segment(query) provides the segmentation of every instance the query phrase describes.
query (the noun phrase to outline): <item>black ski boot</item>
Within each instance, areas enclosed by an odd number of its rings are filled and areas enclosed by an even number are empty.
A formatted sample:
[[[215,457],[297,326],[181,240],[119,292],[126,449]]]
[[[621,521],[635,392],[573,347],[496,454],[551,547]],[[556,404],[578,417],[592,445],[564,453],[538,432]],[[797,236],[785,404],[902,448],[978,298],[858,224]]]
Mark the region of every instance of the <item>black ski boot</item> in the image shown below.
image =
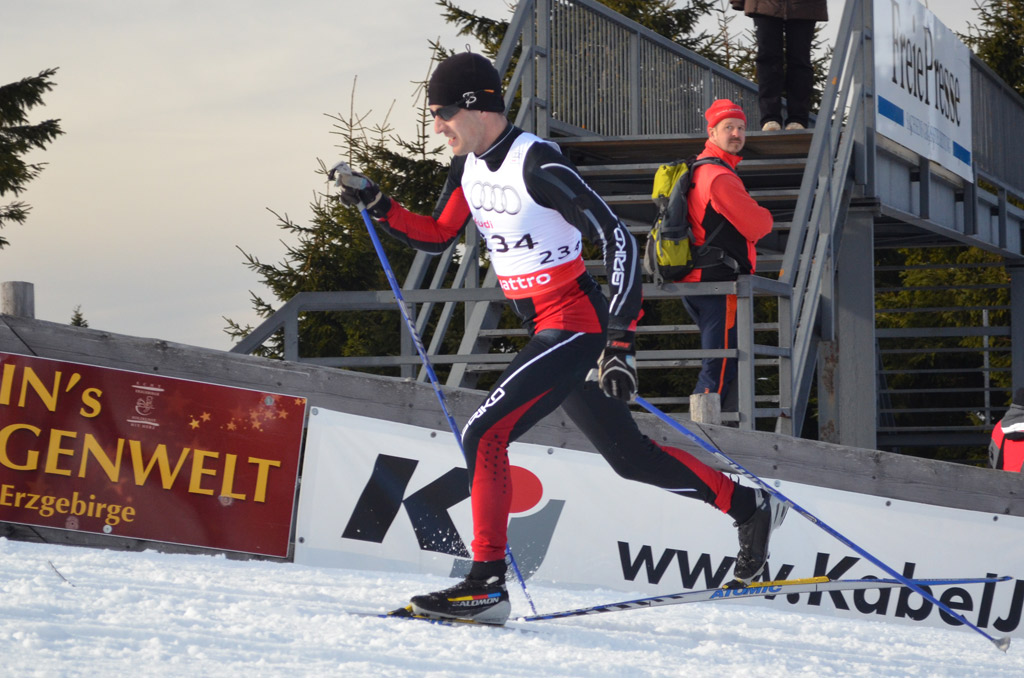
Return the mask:
[[[756,488],[756,508],[753,515],[742,524],[733,523],[738,528],[739,550],[734,567],[734,579],[725,585],[725,588],[742,588],[748,586],[754,578],[763,572],[769,556],[769,543],[772,532],[783,523],[789,508],[773,495],[768,494]]]
[[[443,619],[463,619],[483,623],[501,625],[509,618],[511,608],[504,578],[505,565],[504,561],[484,562],[474,563],[470,572],[464,580],[446,589],[432,593],[411,597],[410,606],[412,614]]]

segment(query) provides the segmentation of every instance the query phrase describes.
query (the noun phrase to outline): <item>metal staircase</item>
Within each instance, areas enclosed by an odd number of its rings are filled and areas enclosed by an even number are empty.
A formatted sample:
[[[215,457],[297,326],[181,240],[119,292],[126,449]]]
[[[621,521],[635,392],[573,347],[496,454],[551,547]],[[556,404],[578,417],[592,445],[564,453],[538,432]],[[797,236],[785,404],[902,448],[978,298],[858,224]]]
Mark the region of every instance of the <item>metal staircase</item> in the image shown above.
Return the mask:
[[[759,243],[758,274],[732,283],[644,286],[645,304],[679,304],[681,294],[737,293],[739,346],[719,354],[739,358],[739,410],[731,419],[741,428],[801,434],[817,373],[819,427],[822,440],[875,449],[880,430],[904,447],[886,378],[874,317],[874,252],[878,247],[973,245],[1001,254],[1009,273],[1013,315],[1024,318],[1024,258],[1021,253],[1024,136],[1005,133],[1024,126],[1024,102],[976,59],[971,60],[973,104],[987,114],[973,118],[976,177],[996,189],[985,191],[875,133],[873,0],[846,1],[814,131],[777,133],[749,132],[739,172],[752,195],[775,214],[774,232]],[[505,100],[520,127],[555,141],[640,239],[654,220],[649,188],[657,165],[699,152],[706,138],[703,112],[716,98],[729,98],[743,107],[749,120],[758,120],[755,85],[621,16],[593,0],[519,0],[495,62],[510,77]],[[523,331],[499,328],[503,297],[479,257],[455,257],[456,251],[478,251],[476,229],[466,228],[466,240],[438,257],[418,255],[402,287],[433,361],[447,369],[447,386],[474,387],[480,375],[502,369],[511,354],[492,351],[493,339],[521,336]],[[300,360],[296,331],[298,314],[318,310],[382,309],[395,302],[382,291],[298,294],[233,350],[248,353],[275,332],[284,330],[286,359]],[[645,351],[640,340],[639,368],[693,373],[706,352],[685,347]],[[316,358],[313,362],[341,367],[398,366],[404,376],[415,377],[419,360],[406,336],[399,356]],[[1013,384],[1024,385],[1024,322],[1001,330],[1014,345]],[[685,322],[640,326],[641,336],[691,335],[697,329]],[[679,395],[651,401],[683,411],[689,389],[680,385]],[[442,341],[454,331],[462,337],[457,354],[442,353]],[[441,289],[456,259],[455,283]],[[464,305],[462,327],[453,327],[459,305]]]

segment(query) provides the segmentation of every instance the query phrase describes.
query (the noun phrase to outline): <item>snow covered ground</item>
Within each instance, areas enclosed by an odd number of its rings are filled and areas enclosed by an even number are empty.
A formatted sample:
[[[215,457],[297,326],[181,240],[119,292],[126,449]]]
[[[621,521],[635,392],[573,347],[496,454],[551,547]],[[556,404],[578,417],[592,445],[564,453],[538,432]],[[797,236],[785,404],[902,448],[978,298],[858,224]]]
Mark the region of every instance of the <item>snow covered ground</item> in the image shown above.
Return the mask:
[[[285,676],[406,677],[527,676],[606,677],[610,676],[765,677],[951,677],[1018,678],[1024,674],[1024,642],[1004,654],[975,633],[888,623],[846,620],[752,607],[744,601],[656,608],[564,620],[517,624],[528,631],[477,627],[455,628],[350,614],[381,611],[403,604],[409,595],[446,586],[451,580],[421,575],[399,575],[236,560],[213,556],[131,553],[0,540],[0,677],[200,676]],[[620,592],[564,590],[532,585],[530,593],[539,611],[551,611],[628,598]],[[531,612],[520,590],[512,587],[513,616]]]

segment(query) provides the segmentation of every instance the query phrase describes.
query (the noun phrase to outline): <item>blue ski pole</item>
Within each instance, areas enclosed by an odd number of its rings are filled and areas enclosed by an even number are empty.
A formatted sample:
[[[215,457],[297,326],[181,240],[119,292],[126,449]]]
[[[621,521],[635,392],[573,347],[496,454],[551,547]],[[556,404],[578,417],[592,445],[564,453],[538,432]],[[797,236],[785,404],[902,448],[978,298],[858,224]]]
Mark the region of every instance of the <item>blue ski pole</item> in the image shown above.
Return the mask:
[[[360,202],[358,206],[373,245],[397,302],[402,317],[433,387],[441,408],[462,454],[466,458],[460,430],[451,414],[437,378],[420,337],[409,314],[397,280],[364,204]],[[538,613],[526,586],[525,580],[507,543],[505,549],[506,555],[533,613]],[[353,175],[346,165],[341,171],[341,181],[347,185],[358,190],[366,186],[366,179]],[[340,163],[334,167],[338,171],[341,167]]]
[[[947,614],[992,642],[999,649],[1006,652],[1010,643],[1010,637],[995,638],[937,599],[914,581],[904,576],[874,556],[773,487],[732,459],[716,446],[711,445],[638,395],[634,401],[727,465],[735,472],[751,481],[763,490],[774,496],[830,535],[884,571],[903,585],[913,590]]]

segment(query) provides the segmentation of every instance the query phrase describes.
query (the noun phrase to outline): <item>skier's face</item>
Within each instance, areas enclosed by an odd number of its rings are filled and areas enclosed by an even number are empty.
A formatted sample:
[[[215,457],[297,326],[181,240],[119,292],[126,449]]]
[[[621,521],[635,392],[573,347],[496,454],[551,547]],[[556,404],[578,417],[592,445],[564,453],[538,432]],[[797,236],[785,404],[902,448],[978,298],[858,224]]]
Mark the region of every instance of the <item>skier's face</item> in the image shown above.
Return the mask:
[[[736,118],[726,118],[719,122],[716,126],[709,129],[709,137],[712,142],[720,148],[725,151],[732,154],[739,154],[745,143],[746,124],[743,120]]]
[[[479,155],[488,149],[493,140],[491,130],[487,127],[483,112],[458,108],[456,113],[446,119],[446,113],[441,106],[431,105],[430,109],[434,117],[433,129],[436,134],[442,134],[447,138],[448,144],[455,156],[464,155],[473,152]]]

